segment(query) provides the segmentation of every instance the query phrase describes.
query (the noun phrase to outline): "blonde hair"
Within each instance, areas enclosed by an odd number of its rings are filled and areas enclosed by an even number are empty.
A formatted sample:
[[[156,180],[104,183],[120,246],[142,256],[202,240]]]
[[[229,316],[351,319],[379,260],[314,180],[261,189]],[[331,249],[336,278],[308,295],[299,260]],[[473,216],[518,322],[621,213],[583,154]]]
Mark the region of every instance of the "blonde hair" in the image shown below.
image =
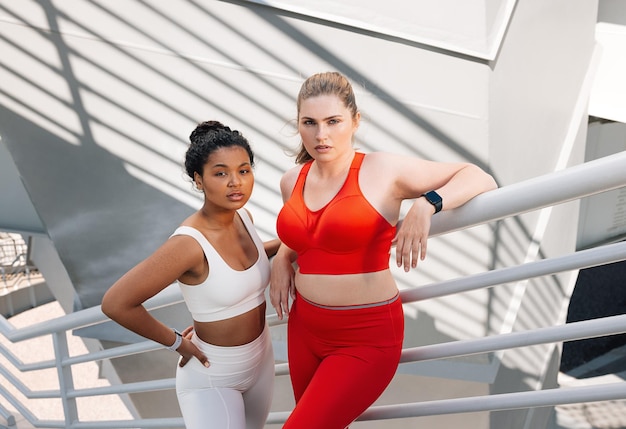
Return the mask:
[[[300,89],[297,99],[297,115],[299,122],[301,104],[303,100],[322,95],[334,95],[338,97],[350,111],[354,121],[357,118],[358,110],[356,103],[356,98],[351,84],[347,78],[340,73],[336,72],[321,72],[313,75],[306,79]],[[313,159],[301,142],[296,158],[296,164],[302,164]]]

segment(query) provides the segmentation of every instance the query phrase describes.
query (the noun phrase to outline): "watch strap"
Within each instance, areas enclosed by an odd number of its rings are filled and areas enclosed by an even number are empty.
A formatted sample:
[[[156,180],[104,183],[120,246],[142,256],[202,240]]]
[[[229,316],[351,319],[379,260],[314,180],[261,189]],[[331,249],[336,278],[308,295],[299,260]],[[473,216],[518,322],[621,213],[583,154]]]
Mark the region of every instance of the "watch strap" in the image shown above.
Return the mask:
[[[179,348],[182,343],[182,335],[180,332],[175,329],[172,330],[175,334],[175,339],[174,343],[170,346],[165,346],[170,350],[175,351]]]

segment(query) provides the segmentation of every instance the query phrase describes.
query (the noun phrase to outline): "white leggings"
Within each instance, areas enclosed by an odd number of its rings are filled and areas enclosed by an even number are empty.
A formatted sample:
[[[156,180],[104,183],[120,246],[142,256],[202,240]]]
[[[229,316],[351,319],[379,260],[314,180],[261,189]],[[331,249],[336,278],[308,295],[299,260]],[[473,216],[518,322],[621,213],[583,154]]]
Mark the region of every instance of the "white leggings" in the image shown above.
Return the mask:
[[[176,391],[183,418],[187,429],[263,429],[271,406],[274,384],[274,354],[267,324],[262,334],[250,343],[241,346],[221,347],[205,343],[194,334],[192,341],[209,358],[210,368],[205,367],[194,357],[183,367],[177,367],[176,378]]]

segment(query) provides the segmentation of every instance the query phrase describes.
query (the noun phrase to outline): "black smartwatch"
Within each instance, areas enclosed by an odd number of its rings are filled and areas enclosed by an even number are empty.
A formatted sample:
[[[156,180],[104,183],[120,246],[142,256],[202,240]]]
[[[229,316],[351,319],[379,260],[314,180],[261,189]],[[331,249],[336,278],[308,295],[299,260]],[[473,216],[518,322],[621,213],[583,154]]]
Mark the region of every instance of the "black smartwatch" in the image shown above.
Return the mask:
[[[435,207],[435,213],[437,213],[442,210],[442,198],[438,193],[433,190],[421,195],[426,198],[425,199]]]

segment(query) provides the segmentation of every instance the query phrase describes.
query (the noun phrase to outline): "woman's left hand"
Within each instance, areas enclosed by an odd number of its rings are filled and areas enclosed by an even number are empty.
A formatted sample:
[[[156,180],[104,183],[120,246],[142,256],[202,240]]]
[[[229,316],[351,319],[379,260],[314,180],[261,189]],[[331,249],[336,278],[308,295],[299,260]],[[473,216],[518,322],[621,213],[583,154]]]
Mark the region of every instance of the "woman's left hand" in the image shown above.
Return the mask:
[[[421,197],[416,199],[414,203],[411,207],[402,221],[398,223],[399,226],[393,242],[396,246],[396,262],[398,267],[404,267],[404,271],[407,272],[412,268],[416,268],[419,260],[424,260],[427,252],[427,243],[431,222],[431,218],[435,211],[433,205]]]

